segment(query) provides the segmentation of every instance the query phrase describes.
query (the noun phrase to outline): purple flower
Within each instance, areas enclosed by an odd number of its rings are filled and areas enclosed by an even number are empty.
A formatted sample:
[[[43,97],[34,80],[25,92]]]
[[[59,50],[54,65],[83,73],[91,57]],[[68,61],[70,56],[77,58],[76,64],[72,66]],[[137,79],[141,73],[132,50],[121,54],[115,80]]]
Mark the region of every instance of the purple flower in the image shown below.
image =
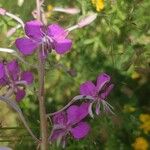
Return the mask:
[[[72,44],[71,40],[66,38],[68,34],[68,32],[63,29],[63,28],[56,24],[52,24],[47,27],[44,26],[40,21],[34,20],[33,21],[27,22],[25,25],[25,32],[27,36],[27,37],[20,38],[16,40],[16,46],[22,54],[27,55],[31,55],[40,45],[42,48],[41,54],[43,57],[47,56],[48,52],[52,50],[50,49],[54,49],[58,54],[63,54],[67,52],[71,49]]]
[[[26,93],[25,92],[25,85],[30,85],[33,81],[33,77],[32,73],[28,71],[22,72],[21,72],[18,64],[17,61],[13,60],[13,61],[6,63],[0,63],[0,86],[6,86],[7,84],[8,88],[7,93],[4,95],[8,97],[9,96],[13,96],[11,95],[15,94],[16,98],[17,103],[18,102],[23,99]]]
[[[66,137],[69,133],[70,134],[76,139],[80,139],[84,138],[88,134],[90,130],[90,126],[86,122],[82,121],[88,114],[88,109],[89,105],[88,103],[84,103],[79,106],[75,105],[70,106],[66,111],[67,112],[62,112],[58,114],[53,117],[53,122],[54,124],[51,135],[50,136],[50,140],[53,141],[59,141],[63,146],[64,148],[66,141]]]
[[[113,113],[111,109],[113,109],[113,107],[105,100],[111,91],[114,85],[110,83],[111,78],[110,77],[110,76],[104,73],[98,76],[96,85],[91,81],[86,81],[85,83],[81,84],[80,89],[80,93],[81,95],[90,96],[94,98],[95,99],[94,101],[92,100],[89,106],[89,113],[92,118],[93,116],[92,108],[94,103],[96,103],[96,111],[95,111],[98,116],[100,113],[100,106],[102,103],[104,111],[108,111],[112,113]]]

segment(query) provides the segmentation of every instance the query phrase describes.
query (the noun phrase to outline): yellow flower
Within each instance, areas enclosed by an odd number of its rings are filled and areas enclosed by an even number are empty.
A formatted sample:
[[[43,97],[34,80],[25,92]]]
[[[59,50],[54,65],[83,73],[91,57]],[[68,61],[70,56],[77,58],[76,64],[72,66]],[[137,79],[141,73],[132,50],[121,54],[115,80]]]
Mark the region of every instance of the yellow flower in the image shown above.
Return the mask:
[[[139,79],[140,78],[140,74],[138,72],[134,71],[133,73],[132,71],[131,78],[134,80]]]
[[[142,114],[139,116],[139,120],[144,123],[145,122],[150,121],[150,115],[148,114]]]
[[[47,8],[47,12],[45,12],[45,14],[46,18],[50,18],[52,15],[53,6],[52,5],[48,5]]]
[[[136,108],[132,106],[128,105],[125,105],[123,109],[123,112],[126,112],[131,113],[136,111]]]
[[[137,137],[135,141],[132,145],[132,146],[134,149],[135,150],[148,150],[148,145],[149,147],[148,142],[145,138],[141,137],[138,137],[138,139]]]
[[[96,9],[98,12],[104,9],[104,0],[91,0],[92,4],[96,7]]]
[[[52,5],[48,5],[47,8],[48,11],[52,11],[53,10],[53,6]]]
[[[150,132],[150,115],[148,114],[142,114],[139,116],[139,120],[143,123],[140,125],[140,129],[143,129],[144,133],[147,134]]]

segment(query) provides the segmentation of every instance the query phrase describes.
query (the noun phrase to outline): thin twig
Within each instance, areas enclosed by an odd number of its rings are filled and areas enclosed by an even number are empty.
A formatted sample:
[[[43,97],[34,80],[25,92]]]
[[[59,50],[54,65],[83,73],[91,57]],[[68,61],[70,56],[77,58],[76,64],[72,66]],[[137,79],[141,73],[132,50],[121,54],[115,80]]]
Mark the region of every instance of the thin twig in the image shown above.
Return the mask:
[[[66,109],[75,102],[82,99],[92,100],[96,100],[94,98],[90,96],[78,95],[74,97],[68,104],[58,111],[55,111],[57,112],[47,114],[47,117],[55,115],[65,110]]]

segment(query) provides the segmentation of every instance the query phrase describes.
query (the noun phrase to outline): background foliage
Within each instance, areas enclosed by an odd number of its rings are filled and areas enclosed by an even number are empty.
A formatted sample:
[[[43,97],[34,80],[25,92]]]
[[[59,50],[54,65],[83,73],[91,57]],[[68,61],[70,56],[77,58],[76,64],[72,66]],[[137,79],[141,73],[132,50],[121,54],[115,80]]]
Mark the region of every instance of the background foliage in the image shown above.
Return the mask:
[[[140,119],[141,114],[150,114],[149,105],[150,107],[149,94],[150,88],[149,84],[150,62],[150,53],[149,49],[150,43],[150,19],[149,15],[150,1],[144,0],[111,0],[104,2],[104,9],[98,13],[98,17],[96,21],[89,26],[82,29],[73,31],[70,36],[74,44],[70,53],[61,57],[55,54],[50,55],[46,65],[47,69],[46,84],[46,102],[47,112],[52,112],[60,108],[68,102],[76,95],[79,93],[79,85],[87,80],[91,80],[95,81],[97,75],[102,72],[105,72],[111,75],[115,86],[114,90],[108,100],[115,108],[116,116],[106,115],[102,115],[94,120],[88,120],[91,122],[92,130],[89,136],[85,139],[81,141],[74,141],[71,139],[68,140],[67,150],[124,150],[136,149],[136,144],[138,144],[137,138],[142,137],[145,142],[150,141],[150,119],[144,118],[145,120]],[[7,145],[15,150],[36,149],[34,144],[31,138],[23,127],[16,114],[4,104],[0,102],[0,145]],[[91,11],[97,12],[90,0],[78,0],[74,1],[68,0],[54,1],[46,0],[45,7],[44,7],[47,14],[49,23],[56,22],[60,23],[63,27],[68,27],[76,23],[79,18]],[[20,104],[23,111],[33,131],[39,136],[39,125],[38,102],[35,94],[37,85],[36,81],[33,87],[28,88],[28,95]],[[19,6],[17,0],[11,1],[13,0],[0,0],[0,6],[5,8],[11,12],[20,16],[25,21],[31,20],[33,18],[31,13],[35,7],[35,2],[30,0],[25,0],[22,6]],[[13,47],[15,50],[14,41],[18,36],[22,36],[24,34],[20,29],[11,37],[6,37],[6,33],[10,28],[15,26],[16,22],[6,17],[0,16],[0,47]],[[81,9],[81,13],[73,16],[60,13],[54,13],[48,12],[47,5],[67,7],[77,7]],[[71,69],[75,70],[75,77],[70,75],[63,68],[53,65],[56,63],[62,63],[68,70]],[[0,54],[1,59],[5,59],[9,60],[13,58],[7,54]],[[27,61],[34,64],[36,60],[36,56],[31,58],[26,58]],[[32,69],[21,63],[23,69]],[[52,150],[60,149],[53,145]],[[147,124],[143,128],[140,126]],[[37,73],[33,68],[33,72]],[[143,142],[141,147],[143,147]]]

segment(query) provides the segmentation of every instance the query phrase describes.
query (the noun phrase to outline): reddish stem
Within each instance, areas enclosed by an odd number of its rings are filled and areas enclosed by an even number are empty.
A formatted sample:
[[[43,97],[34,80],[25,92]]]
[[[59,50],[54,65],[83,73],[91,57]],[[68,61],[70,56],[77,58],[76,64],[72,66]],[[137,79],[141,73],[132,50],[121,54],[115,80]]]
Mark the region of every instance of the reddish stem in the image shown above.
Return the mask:
[[[45,60],[41,58],[41,53],[40,53],[42,49],[42,47],[39,47],[37,54],[38,52],[38,61],[39,59],[38,68],[39,84],[38,96],[39,104],[40,121],[41,138],[41,144],[40,146],[41,150],[48,150],[48,124],[46,115],[45,100],[44,94],[45,96],[44,87],[45,71]],[[37,10],[37,20],[41,21],[42,23],[41,12],[41,4],[40,0],[36,0]]]

